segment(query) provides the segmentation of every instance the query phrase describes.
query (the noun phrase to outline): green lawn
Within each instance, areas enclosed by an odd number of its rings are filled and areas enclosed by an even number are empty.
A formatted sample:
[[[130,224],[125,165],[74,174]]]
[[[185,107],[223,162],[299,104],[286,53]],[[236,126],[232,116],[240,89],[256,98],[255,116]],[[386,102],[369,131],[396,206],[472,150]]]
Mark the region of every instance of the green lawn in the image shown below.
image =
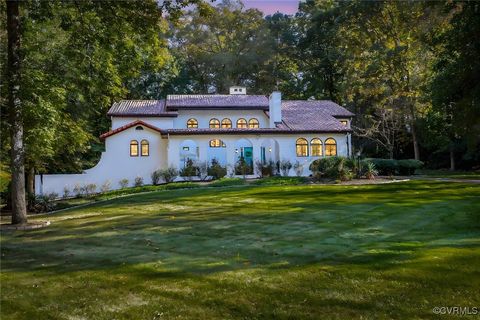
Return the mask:
[[[308,185],[288,186],[244,186],[161,191],[130,196],[39,218],[53,221],[49,228],[27,232],[2,232],[1,287],[1,319],[304,319],[397,318],[458,319],[458,316],[438,316],[431,311],[434,306],[480,307],[480,184],[425,181],[410,182],[363,186]]]

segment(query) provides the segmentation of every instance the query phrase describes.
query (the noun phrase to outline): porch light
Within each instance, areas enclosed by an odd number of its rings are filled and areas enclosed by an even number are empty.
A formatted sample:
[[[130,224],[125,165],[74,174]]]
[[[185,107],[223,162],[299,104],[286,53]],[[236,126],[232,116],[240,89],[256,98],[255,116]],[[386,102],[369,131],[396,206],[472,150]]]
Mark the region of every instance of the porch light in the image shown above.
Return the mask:
[[[240,151],[237,149],[235,149],[235,153],[238,153]]]
[[[270,152],[272,152],[272,148],[270,146],[268,150]]]

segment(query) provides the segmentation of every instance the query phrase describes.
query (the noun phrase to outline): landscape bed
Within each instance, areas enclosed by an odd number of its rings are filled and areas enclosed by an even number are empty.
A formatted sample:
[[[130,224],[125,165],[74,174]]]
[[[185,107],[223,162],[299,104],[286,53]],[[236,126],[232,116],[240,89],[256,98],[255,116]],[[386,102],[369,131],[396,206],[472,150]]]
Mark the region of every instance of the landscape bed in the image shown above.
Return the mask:
[[[248,185],[235,187],[197,188],[186,190],[165,190],[128,196],[55,214],[34,216],[33,220],[50,220],[52,225],[40,230],[2,232],[1,263],[1,319],[265,319],[309,318],[314,319],[384,318],[439,318],[432,310],[438,306],[480,307],[480,184],[427,181],[410,181],[391,184],[355,186],[329,185]]]

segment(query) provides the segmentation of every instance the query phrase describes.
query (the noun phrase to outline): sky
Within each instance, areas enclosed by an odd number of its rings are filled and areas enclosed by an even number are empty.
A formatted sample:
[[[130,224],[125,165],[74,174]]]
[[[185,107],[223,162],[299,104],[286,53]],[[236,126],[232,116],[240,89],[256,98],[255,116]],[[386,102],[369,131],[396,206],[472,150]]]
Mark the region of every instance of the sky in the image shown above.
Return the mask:
[[[298,9],[299,0],[242,0],[246,8],[256,8],[263,12],[266,15],[272,14],[278,11],[282,13],[289,14],[295,14]]]

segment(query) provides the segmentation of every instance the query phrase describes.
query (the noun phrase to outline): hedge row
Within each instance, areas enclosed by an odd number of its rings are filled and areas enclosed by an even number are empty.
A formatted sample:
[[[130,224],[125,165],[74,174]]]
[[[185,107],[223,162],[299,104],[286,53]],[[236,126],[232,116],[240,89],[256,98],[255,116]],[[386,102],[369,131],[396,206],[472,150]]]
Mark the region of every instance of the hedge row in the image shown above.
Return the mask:
[[[421,160],[410,159],[401,160],[389,159],[369,158],[364,160],[366,160],[374,164],[380,175],[413,175],[415,172],[415,170],[422,168],[424,164]]]

